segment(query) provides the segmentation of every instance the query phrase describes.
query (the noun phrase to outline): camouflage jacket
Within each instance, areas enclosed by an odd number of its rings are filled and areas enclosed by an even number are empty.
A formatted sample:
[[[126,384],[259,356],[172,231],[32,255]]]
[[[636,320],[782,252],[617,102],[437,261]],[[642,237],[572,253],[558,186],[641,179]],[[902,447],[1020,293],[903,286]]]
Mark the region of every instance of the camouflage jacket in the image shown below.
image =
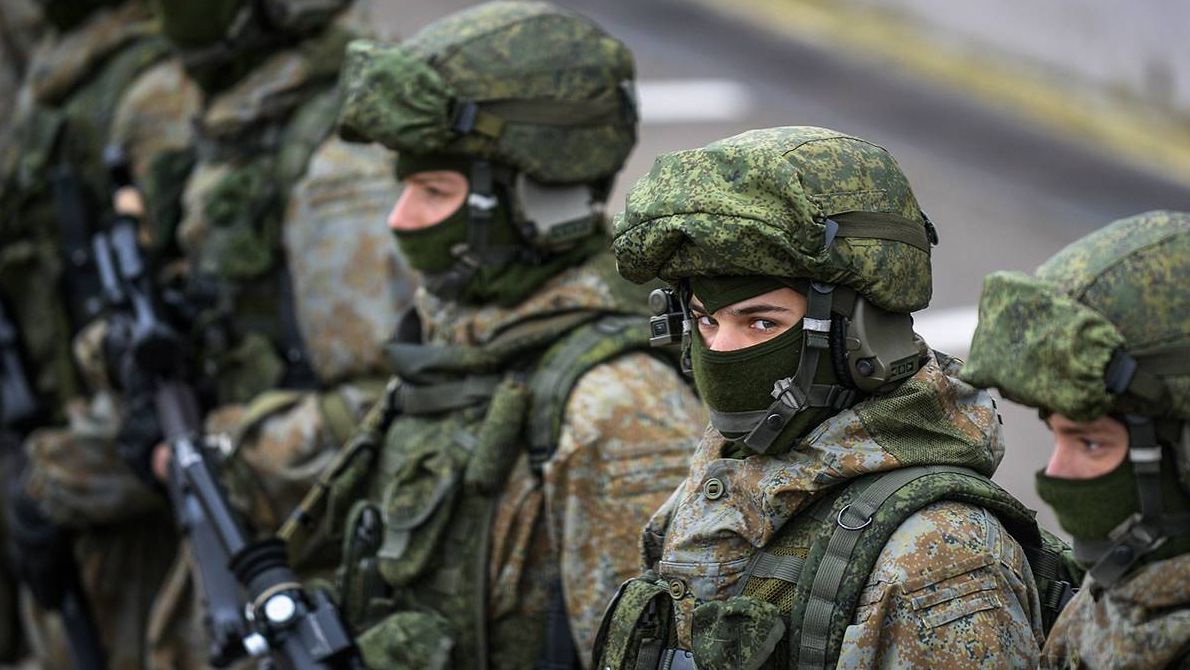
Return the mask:
[[[710,427],[697,450],[687,479],[649,523],[644,535],[645,563],[669,586],[677,648],[693,651],[699,667],[716,667],[699,657],[700,649],[713,648],[709,630],[700,627],[702,604],[739,597],[750,563],[785,527],[825,494],[857,477],[911,465],[936,464],[963,465],[989,475],[1004,454],[999,421],[990,397],[956,380],[957,362],[938,353],[906,384],[916,389],[912,394],[868,399],[822,423],[788,453],[774,456],[754,455],[739,459],[721,457],[727,441]],[[916,667],[1036,667],[1041,636],[1037,590],[1021,547],[989,511],[962,503],[946,501],[929,505],[907,518],[886,543],[861,593],[852,625],[847,628],[838,664],[839,668]],[[621,643],[615,639],[622,607],[609,611],[607,648]]]
[[[1190,649],[1190,555],[1182,555],[1145,566],[1137,570],[1133,576],[1096,596],[1092,584],[1086,584],[1064,610],[1051,631],[1042,652],[1042,667],[1079,669],[1132,668],[1138,670],[1185,666]]]
[[[391,154],[379,148],[347,144],[329,136],[338,105],[333,86],[342,34],[336,33],[269,56],[233,88],[204,100],[175,62],[149,70],[128,92],[113,122],[125,142],[168,140],[181,145],[188,160],[163,162],[132,153],[133,166],[150,202],[173,206],[173,221],[152,231],[170,237],[157,243],[183,252],[166,274],[184,277],[208,273],[251,307],[231,313],[237,331],[243,335],[237,346],[205,357],[221,404],[208,414],[207,432],[228,436],[231,451],[224,481],[251,530],[268,534],[298,499],[374,397],[387,372],[380,348],[411,296],[413,280],[397,256],[382,220],[396,197]],[[115,454],[113,439],[120,425],[122,399],[110,390],[102,365],[93,365],[103,332],[99,328],[85,330],[74,346],[87,380],[101,391],[79,404],[69,429],[36,434],[29,451],[36,456],[35,478],[55,516],[77,526],[104,529],[79,551],[100,568],[93,585],[97,607],[125,632],[104,638],[109,647],[128,651],[111,661],[111,668],[206,667],[206,649],[201,612],[184,550],[174,559],[177,542],[163,498],[140,483]],[[278,328],[283,281],[293,290],[288,313],[315,379],[306,390],[280,389],[287,354]],[[165,110],[182,115],[182,126],[154,122]],[[52,630],[44,634],[50,648],[66,649]],[[349,14],[337,24],[346,32],[359,23]],[[136,594],[112,604],[101,593]],[[116,495],[121,490],[136,491],[136,497]],[[152,540],[139,537],[155,527]],[[183,113],[179,101],[193,102]]]
[[[456,485],[427,494],[422,473],[437,473],[453,482],[449,461],[461,453],[438,436],[473,432],[478,416],[470,409],[420,416],[399,416],[388,430],[382,451],[361,487],[368,502],[356,501],[354,509],[376,505],[384,519],[384,542],[375,555],[354,556],[350,540],[359,527],[359,512],[351,515],[340,578],[344,609],[361,629],[359,642],[370,668],[527,668],[537,662],[546,633],[546,615],[555,596],[564,595],[563,611],[581,659],[588,658],[603,607],[618,585],[637,571],[639,528],[679,481],[706,414],[674,367],[646,353],[626,353],[591,368],[572,386],[551,458],[538,468],[530,467],[526,434],[514,427],[510,444],[516,450],[508,472],[488,494],[474,495]],[[515,308],[462,307],[419,292],[418,310],[423,326],[422,340],[433,345],[482,348],[514,330],[566,314],[625,312],[622,283],[605,253],[554,278]],[[480,590],[459,592],[468,581],[476,564],[484,574]],[[482,633],[479,641],[471,635],[476,616]],[[469,539],[482,536],[491,541],[472,545]]]

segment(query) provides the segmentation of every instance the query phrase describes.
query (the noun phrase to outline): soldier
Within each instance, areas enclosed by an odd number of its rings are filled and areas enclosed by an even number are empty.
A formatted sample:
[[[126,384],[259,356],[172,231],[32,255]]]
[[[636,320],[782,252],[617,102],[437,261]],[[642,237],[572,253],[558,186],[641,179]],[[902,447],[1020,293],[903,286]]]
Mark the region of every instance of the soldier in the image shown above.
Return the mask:
[[[412,279],[385,234],[374,227],[395,197],[390,154],[381,148],[347,145],[331,135],[340,102],[335,85],[345,43],[361,33],[366,19],[346,0],[328,2],[227,0],[215,3],[157,2],[158,22],[179,60],[132,85],[116,114],[117,140],[127,146],[167,131],[138,121],[182,95],[194,95],[182,152],[162,160],[143,161],[139,153],[129,152],[150,212],[145,235],[160,263],[159,278],[174,298],[198,357],[209,432],[222,437],[225,484],[256,532],[272,532],[382,388],[388,371],[380,350],[412,292]],[[101,321],[83,331],[75,347],[91,386],[112,398],[110,417],[68,430],[40,432],[29,443],[33,464],[25,488],[51,515],[88,528],[87,541],[78,551],[98,566],[92,585],[97,602],[120,593],[125,600],[104,604],[103,637],[114,667],[198,668],[208,662],[208,648],[186,551],[175,558],[172,522],[158,483],[165,460],[150,398],[118,393],[106,362],[118,357]],[[167,534],[143,540],[145,524],[101,516],[111,484],[101,473],[119,471],[132,480],[129,467],[114,458],[115,444],[142,482],[143,499],[156,511]]]
[[[496,2],[459,12],[434,23],[397,48],[361,41],[348,48],[342,135],[382,143],[400,152],[395,171],[404,188],[388,219],[399,249],[425,282],[389,351],[399,379],[387,394],[387,417],[352,443],[312,497],[290,528],[296,552],[316,544],[320,535],[333,549],[343,545],[338,581],[341,607],[356,631],[367,666],[377,668],[572,668],[589,655],[601,611],[618,584],[636,571],[638,529],[678,482],[703,417],[697,401],[670,361],[649,354],[643,295],[616,275],[603,218],[603,204],[636,136],[632,56],[625,46],[588,20],[543,2]]]
[[[957,380],[958,360],[929,348],[913,333],[910,312],[926,307],[931,294],[930,249],[937,238],[900,169],[884,148],[821,127],[787,127],[750,131],[698,149],[663,155],[629,193],[626,212],[617,218],[614,247],[621,274],[635,282],[661,278],[672,284],[669,330],[676,340],[683,320],[694,379],[712,417],[685,482],[651,520],[644,533],[646,573],[623,586],[603,621],[595,656],[598,668],[718,668],[1036,667],[1043,627],[1038,587],[1057,583],[1047,574],[1036,580],[1027,555],[1052,557],[1028,510],[989,480],[1003,455],[1001,429],[991,397]]]
[[[145,609],[171,555],[160,547],[174,545],[173,532],[161,501],[118,460],[112,440],[118,421],[118,403],[111,394],[88,387],[72,363],[71,337],[98,314],[98,282],[90,255],[90,228],[106,214],[107,174],[101,157],[107,143],[119,140],[133,159],[136,177],[157,188],[147,173],[147,165],[171,165],[190,143],[189,116],[198,96],[175,77],[166,88],[172,93],[134,118],[124,112],[130,91],[149,80],[169,79],[176,69],[144,3],[103,0],[40,3],[50,30],[30,57],[7,142],[0,152],[0,294],[19,335],[15,348],[25,355],[24,371],[41,407],[21,429],[70,423],[77,438],[69,447],[45,452],[36,432],[27,446],[38,453],[29,471],[49,469],[55,474],[52,490],[16,486],[12,533],[18,567],[35,598],[25,600],[25,627],[37,661],[44,668],[71,667],[96,660],[68,657],[67,633],[78,633],[78,620],[65,629],[57,615],[42,608],[42,603],[60,610],[57,592],[80,576],[84,591],[99,611],[127,613]],[[114,667],[139,667],[144,620],[130,624],[124,617],[104,617],[98,622]],[[128,589],[119,575],[128,564],[138,564],[144,589]],[[154,222],[168,227],[168,212],[162,209]],[[74,548],[87,557],[72,569]],[[75,541],[62,528],[83,531]]]
[[[1120,220],[1071,244],[1040,266],[1033,277],[1014,272],[997,272],[986,279],[980,304],[980,319],[963,378],[976,385],[997,387],[1005,397],[1038,409],[1055,438],[1048,466],[1036,476],[1037,491],[1053,508],[1062,527],[1074,538],[1074,555],[1090,571],[1082,589],[1058,619],[1043,649],[1042,666],[1060,668],[1164,668],[1185,665],[1190,644],[1190,357],[1190,298],[1185,287],[1190,271],[1190,213],[1155,211]]]

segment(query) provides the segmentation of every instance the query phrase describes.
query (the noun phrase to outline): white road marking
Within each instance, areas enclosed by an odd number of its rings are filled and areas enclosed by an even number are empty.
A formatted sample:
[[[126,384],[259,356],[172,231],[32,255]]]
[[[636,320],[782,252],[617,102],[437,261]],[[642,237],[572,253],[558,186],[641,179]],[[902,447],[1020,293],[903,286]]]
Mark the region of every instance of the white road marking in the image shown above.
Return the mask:
[[[637,90],[643,123],[688,123],[742,120],[752,109],[752,97],[747,86],[737,81],[718,79],[654,80],[637,82]]]
[[[969,352],[971,342],[978,320],[978,312],[976,307],[956,307],[958,308],[930,309],[914,315],[914,330],[921,335],[932,348],[961,357],[966,356]]]

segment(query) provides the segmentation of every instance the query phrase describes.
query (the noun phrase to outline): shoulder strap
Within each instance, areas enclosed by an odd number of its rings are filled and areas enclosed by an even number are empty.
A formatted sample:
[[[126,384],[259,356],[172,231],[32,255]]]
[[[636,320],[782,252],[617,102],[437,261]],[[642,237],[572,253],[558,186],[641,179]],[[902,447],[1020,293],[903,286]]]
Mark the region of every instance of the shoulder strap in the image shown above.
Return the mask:
[[[532,398],[526,428],[531,462],[536,469],[551,458],[557,445],[567,403],[572,390],[582,376],[598,365],[633,351],[650,352],[647,317],[633,315],[606,315],[573,329],[545,352],[529,379],[529,387]]]
[[[800,668],[829,668],[837,662],[845,629],[851,622],[859,596],[883,547],[894,532],[908,517],[933,502],[951,500],[977,505],[994,513],[1022,546],[1041,548],[1043,543],[1032,512],[991,480],[969,469],[955,466],[914,466],[856,480],[831,505],[825,523],[831,526],[814,541],[797,573],[797,583],[793,600],[788,651],[791,663]],[[785,558],[782,565],[769,566],[761,560],[756,561],[771,574],[790,574],[792,562]]]

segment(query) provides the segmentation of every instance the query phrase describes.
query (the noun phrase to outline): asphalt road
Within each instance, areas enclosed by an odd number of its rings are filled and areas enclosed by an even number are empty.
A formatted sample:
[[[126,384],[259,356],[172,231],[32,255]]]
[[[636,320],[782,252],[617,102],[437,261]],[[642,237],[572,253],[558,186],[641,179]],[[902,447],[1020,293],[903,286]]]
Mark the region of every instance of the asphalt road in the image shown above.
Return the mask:
[[[588,15],[635,50],[644,118],[640,141],[619,183],[613,205],[622,205],[624,193],[659,153],[696,146],[749,129],[782,125],[821,125],[864,137],[889,149],[909,176],[921,205],[938,227],[941,243],[934,251],[935,292],[932,307],[917,318],[919,329],[936,348],[964,355],[974,321],[974,310],[983,276],[997,269],[1031,270],[1065,244],[1116,218],[1158,208],[1190,210],[1190,190],[1158,175],[1138,171],[1072,138],[1057,137],[950,91],[938,89],[880,64],[854,58],[844,43],[828,49],[796,42],[682,0],[562,0],[558,3]],[[1001,402],[1009,450],[996,479],[1033,507],[1043,508],[1032,488],[1033,473],[1045,463],[1050,438],[1033,411]],[[473,3],[456,0],[377,1],[377,24],[399,36],[408,35],[438,17]],[[1047,510],[1042,509],[1042,520],[1057,529]]]

